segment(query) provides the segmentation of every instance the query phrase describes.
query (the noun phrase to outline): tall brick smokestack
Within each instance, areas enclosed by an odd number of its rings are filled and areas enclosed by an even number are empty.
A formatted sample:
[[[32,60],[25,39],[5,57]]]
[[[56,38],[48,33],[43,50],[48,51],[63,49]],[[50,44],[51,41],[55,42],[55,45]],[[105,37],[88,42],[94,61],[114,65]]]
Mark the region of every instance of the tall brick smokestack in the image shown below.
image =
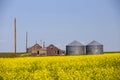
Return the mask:
[[[16,18],[14,18],[14,55],[16,58]]]
[[[43,48],[45,48],[45,40],[43,43]]]

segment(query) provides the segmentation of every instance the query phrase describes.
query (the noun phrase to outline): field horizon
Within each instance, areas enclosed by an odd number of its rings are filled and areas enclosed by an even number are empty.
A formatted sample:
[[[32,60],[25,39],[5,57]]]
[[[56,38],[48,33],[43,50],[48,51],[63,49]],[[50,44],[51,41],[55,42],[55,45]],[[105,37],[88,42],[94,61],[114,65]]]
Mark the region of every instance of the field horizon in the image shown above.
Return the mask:
[[[14,52],[0,52],[0,58],[8,58],[10,57],[12,58],[15,57],[14,55]],[[18,52],[16,53],[16,57],[29,57],[30,55],[28,55],[28,53],[25,52]],[[109,50],[108,52],[104,52],[103,54],[115,54],[115,53],[120,53],[120,51],[112,51],[110,52]],[[87,54],[87,55],[97,55],[97,54]],[[57,55],[57,56],[61,56],[61,55]],[[68,55],[65,55],[65,56],[68,56]],[[71,56],[73,56],[72,54]],[[86,55],[86,54],[85,54]],[[48,55],[47,55],[48,56]],[[64,55],[63,55],[64,56]],[[70,55],[69,55],[70,56]],[[78,55],[79,56],[79,55]],[[35,56],[34,57],[35,57]]]

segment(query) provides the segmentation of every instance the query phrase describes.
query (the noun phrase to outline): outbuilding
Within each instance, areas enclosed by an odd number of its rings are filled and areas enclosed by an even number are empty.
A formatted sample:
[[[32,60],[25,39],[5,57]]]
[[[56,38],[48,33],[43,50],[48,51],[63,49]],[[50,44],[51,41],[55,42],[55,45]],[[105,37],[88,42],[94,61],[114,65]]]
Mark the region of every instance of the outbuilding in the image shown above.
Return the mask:
[[[86,46],[86,53],[89,54],[99,54],[103,53],[103,45],[100,43],[94,40],[87,45]]]
[[[86,49],[84,45],[79,42],[75,40],[76,41],[71,42],[70,44],[66,45],[66,54],[69,55],[74,55],[85,54],[85,49]]]

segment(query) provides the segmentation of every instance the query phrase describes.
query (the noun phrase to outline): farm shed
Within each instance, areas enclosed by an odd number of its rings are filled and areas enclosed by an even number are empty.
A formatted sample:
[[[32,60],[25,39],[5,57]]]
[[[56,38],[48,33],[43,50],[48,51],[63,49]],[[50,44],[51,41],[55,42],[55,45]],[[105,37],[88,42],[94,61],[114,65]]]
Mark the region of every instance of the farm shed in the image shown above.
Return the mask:
[[[71,43],[67,45],[66,46],[66,54],[68,55],[72,55],[85,54],[85,49],[86,49],[84,45],[79,42],[75,40],[76,41],[74,41]]]
[[[103,45],[100,43],[94,40],[87,45],[86,46],[86,53],[89,54],[99,54],[103,53]]]
[[[43,47],[36,43],[35,45],[27,49],[28,54],[31,55],[35,56],[38,55],[46,55],[47,53],[47,49]]]
[[[47,55],[64,55],[65,52],[55,46],[55,45],[52,44],[48,46],[47,49]]]

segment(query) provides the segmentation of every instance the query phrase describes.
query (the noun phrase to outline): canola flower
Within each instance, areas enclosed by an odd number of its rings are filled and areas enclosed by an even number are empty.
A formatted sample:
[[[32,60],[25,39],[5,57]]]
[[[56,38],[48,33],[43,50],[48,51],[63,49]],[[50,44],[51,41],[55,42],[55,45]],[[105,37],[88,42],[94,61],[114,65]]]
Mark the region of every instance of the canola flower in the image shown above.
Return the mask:
[[[29,57],[11,58],[0,58],[0,80],[120,80],[120,54],[118,53],[114,54],[110,54],[92,55],[88,55],[70,56],[55,56],[37,57]]]

